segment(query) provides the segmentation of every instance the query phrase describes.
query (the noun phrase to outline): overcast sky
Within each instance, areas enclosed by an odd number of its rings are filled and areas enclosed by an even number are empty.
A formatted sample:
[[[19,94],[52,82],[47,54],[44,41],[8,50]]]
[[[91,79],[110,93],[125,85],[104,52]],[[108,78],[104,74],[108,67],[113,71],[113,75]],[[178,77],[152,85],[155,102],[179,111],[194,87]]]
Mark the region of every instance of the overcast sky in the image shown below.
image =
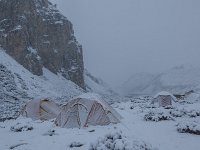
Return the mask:
[[[73,24],[76,36],[79,42],[83,45],[85,66],[92,74],[103,79],[112,86],[115,87],[123,82],[132,75],[138,72],[161,72],[171,68],[171,67],[183,64],[191,64],[200,65],[200,0],[50,0],[57,3],[57,6],[61,11]]]

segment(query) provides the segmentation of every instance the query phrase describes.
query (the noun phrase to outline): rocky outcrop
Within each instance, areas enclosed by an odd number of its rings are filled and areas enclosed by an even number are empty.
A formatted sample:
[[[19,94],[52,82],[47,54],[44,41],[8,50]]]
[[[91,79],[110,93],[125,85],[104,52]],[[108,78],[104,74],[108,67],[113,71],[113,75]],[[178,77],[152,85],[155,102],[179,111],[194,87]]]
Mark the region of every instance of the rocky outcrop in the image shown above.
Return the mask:
[[[77,41],[75,37],[71,22],[68,21],[67,18],[60,14],[56,7],[46,0],[0,0],[0,46],[11,56],[18,62],[31,72],[36,75],[42,75],[43,73],[42,68],[45,67],[51,71],[56,74],[60,73],[66,78],[72,81],[81,87],[85,89],[83,73],[84,68],[83,61],[82,48]]]

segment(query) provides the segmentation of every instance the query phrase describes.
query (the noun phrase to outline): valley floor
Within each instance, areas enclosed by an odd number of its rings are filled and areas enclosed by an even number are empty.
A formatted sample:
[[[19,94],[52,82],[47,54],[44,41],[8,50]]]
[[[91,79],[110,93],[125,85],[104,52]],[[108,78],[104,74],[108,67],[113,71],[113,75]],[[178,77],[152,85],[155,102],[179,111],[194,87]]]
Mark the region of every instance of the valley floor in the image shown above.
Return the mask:
[[[57,127],[54,125],[53,121],[33,121],[29,119],[25,118],[18,118],[17,120],[13,120],[2,122],[0,122],[0,149],[3,150],[9,149],[20,150],[66,150],[70,149],[75,150],[88,150],[91,144],[97,142],[98,138],[103,138],[107,134],[116,132],[121,133],[126,136],[128,140],[141,141],[151,145],[156,148],[160,150],[196,150],[200,148],[200,135],[191,134],[187,133],[181,133],[177,132],[177,124],[180,122],[200,122],[200,117],[199,115],[191,117],[191,112],[194,112],[196,107],[196,110],[200,110],[200,103],[190,104],[186,104],[178,106],[179,110],[173,111],[180,115],[180,112],[187,111],[189,116],[186,115],[188,114],[183,112],[184,116],[175,117],[171,120],[158,121],[145,121],[144,118],[145,114],[148,114],[150,110],[157,112],[164,112],[163,115],[169,115],[169,110],[162,109],[156,108],[148,108],[148,102],[132,101],[117,103],[113,104],[113,107],[123,116],[122,123],[114,125],[104,126],[92,126],[87,128],[81,129],[68,129]],[[70,148],[70,145],[75,142],[78,142],[84,146]],[[17,130],[12,129],[19,129],[20,127],[24,127],[21,132],[16,132]],[[34,128],[29,131],[24,131],[30,127]],[[145,148],[140,147],[141,150]],[[156,118],[156,114],[154,117]]]

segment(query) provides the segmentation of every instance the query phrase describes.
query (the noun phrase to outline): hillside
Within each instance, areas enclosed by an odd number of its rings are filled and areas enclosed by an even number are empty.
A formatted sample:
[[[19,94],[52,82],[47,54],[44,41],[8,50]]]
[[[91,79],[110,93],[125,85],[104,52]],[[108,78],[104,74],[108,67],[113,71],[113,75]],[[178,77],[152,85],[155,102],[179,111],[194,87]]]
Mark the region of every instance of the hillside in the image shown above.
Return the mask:
[[[56,101],[60,103],[68,100],[75,96],[77,96],[85,91],[79,87],[71,81],[66,79],[60,74],[57,75],[45,68],[43,68],[43,75],[41,76],[34,75],[29,71],[19,64],[12,58],[3,51],[3,49],[0,49],[0,88],[0,104],[1,102],[0,109],[0,120],[6,118],[10,118],[15,117],[20,110],[24,103],[25,102],[32,99],[43,98],[49,98]]]
[[[86,86],[86,90],[91,92],[95,92],[103,95],[114,95],[116,94],[107,83],[105,83],[102,79],[94,77],[86,68],[85,70],[84,77]]]
[[[175,67],[162,73],[154,75],[146,73],[147,74],[137,74],[133,76],[120,87],[121,92],[122,90],[123,95],[129,96],[130,95],[136,95],[140,94],[147,95],[153,95],[158,92],[161,91],[168,91],[173,93],[174,94],[183,94],[191,90],[198,91],[200,90],[200,68],[191,66],[189,65],[184,65],[176,67]]]

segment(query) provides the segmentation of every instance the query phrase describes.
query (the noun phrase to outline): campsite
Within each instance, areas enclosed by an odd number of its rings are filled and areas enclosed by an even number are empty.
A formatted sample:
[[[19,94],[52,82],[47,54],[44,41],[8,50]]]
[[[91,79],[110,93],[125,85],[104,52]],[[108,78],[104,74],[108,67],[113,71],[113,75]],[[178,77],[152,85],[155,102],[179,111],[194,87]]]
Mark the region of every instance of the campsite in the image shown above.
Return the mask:
[[[154,98],[140,97],[139,98],[131,99],[125,102],[119,102],[112,104],[112,108],[106,103],[101,104],[121,121],[119,122],[108,123],[105,119],[105,117],[100,117],[103,110],[95,109],[98,113],[93,117],[98,117],[95,119],[91,119],[94,121],[87,126],[79,126],[77,120],[81,123],[85,121],[84,117],[86,117],[84,113],[85,109],[84,107],[88,105],[86,101],[81,102],[73,101],[66,104],[76,107],[70,109],[74,110],[75,108],[79,110],[80,118],[74,118],[76,113],[71,113],[71,118],[67,121],[69,121],[68,125],[56,125],[55,120],[58,124],[61,118],[65,119],[69,118],[69,114],[61,115],[57,118],[49,119],[33,119],[21,116],[15,120],[9,120],[0,123],[0,138],[2,139],[0,142],[0,149],[12,149],[12,145],[17,150],[32,150],[36,149],[40,150],[47,149],[51,150],[60,149],[84,150],[87,149],[109,149],[108,147],[112,145],[117,149],[122,150],[122,149],[129,150],[133,148],[139,150],[143,150],[147,149],[151,150],[162,149],[164,150],[175,149],[179,150],[196,149],[199,144],[200,136],[199,138],[200,128],[199,124],[200,112],[199,108],[200,106],[200,102],[191,102],[191,104],[183,104],[176,102],[177,104],[170,107],[157,107],[155,103],[154,107],[151,102]],[[101,103],[98,95],[90,93],[79,96],[83,98],[94,99]],[[121,138],[111,141],[105,138],[106,136],[121,137]],[[99,122],[98,118],[103,118],[100,120],[107,124],[94,124],[95,121]],[[63,110],[67,109],[65,103]],[[193,130],[195,132],[189,132],[189,129]],[[106,141],[108,145],[102,144]],[[78,96],[74,99],[77,100]],[[82,105],[79,108],[78,105]]]
[[[200,150],[200,29],[200,0],[116,0],[0,0],[0,150]]]

